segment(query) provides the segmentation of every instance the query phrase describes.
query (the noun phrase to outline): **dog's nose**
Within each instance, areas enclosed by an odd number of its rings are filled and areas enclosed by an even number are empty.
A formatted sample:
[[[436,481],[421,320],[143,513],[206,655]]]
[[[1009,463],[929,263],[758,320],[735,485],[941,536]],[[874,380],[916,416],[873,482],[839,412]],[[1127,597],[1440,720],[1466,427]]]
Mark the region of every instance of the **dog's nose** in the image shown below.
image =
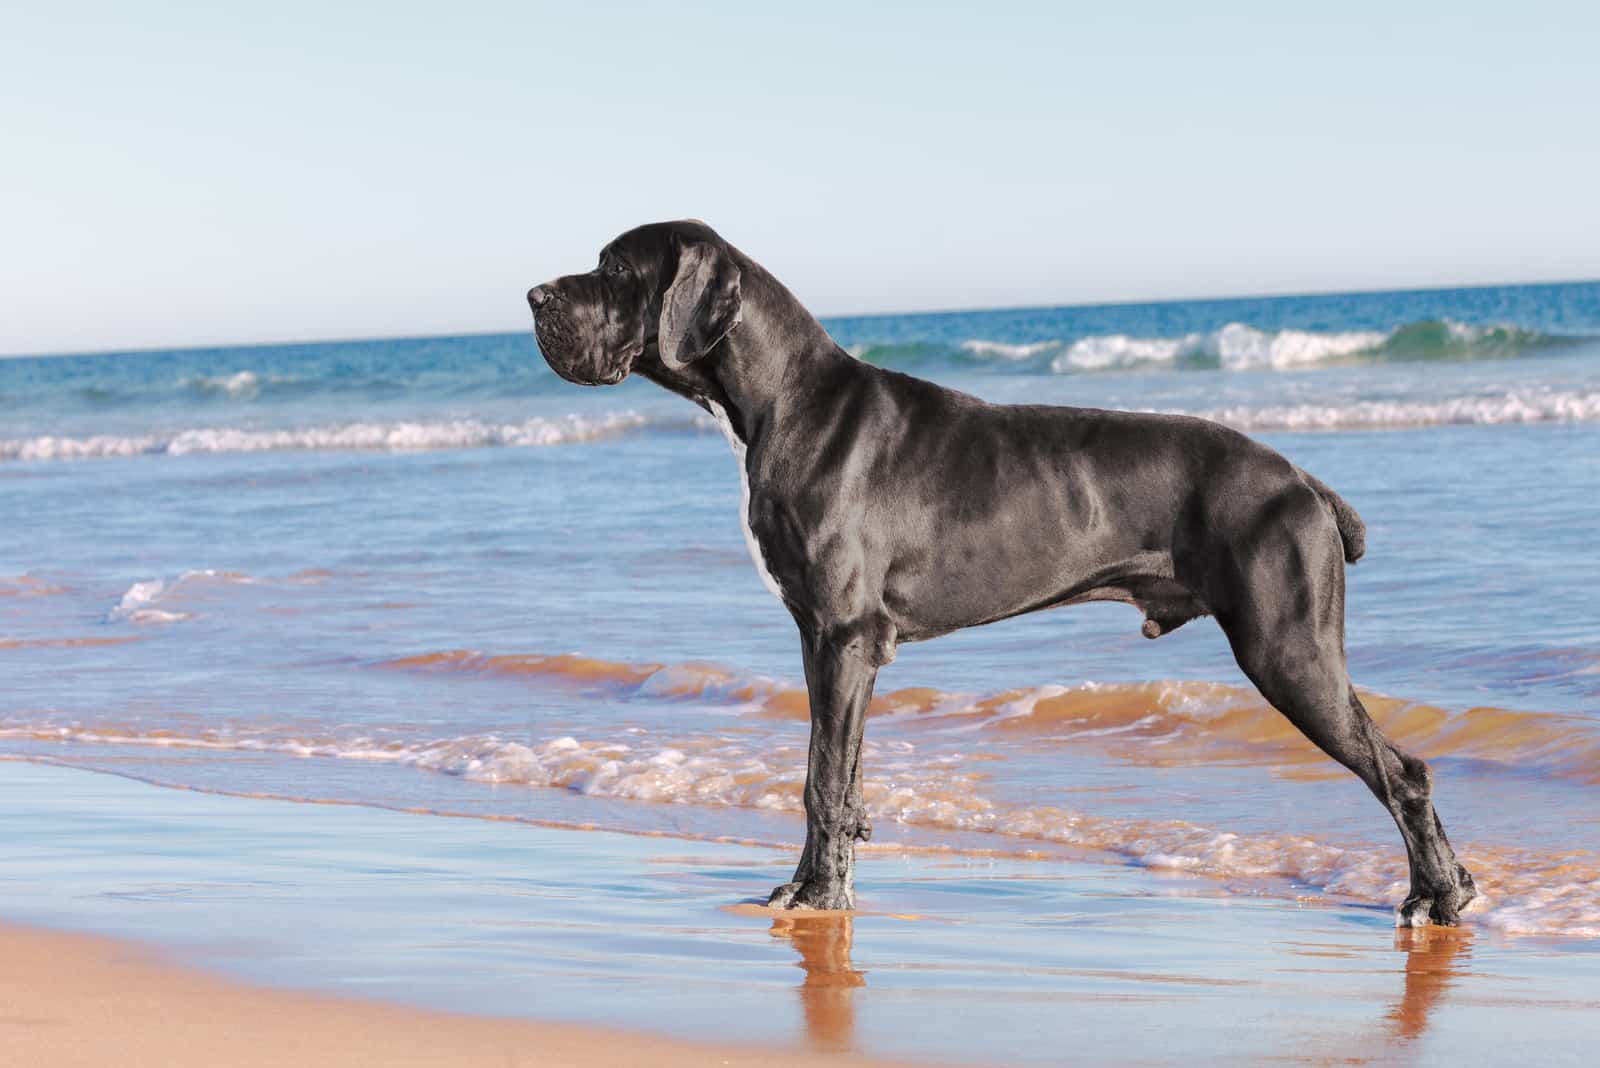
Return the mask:
[[[547,302],[552,294],[551,289],[544,285],[539,285],[530,290],[526,296],[533,309],[537,310]]]

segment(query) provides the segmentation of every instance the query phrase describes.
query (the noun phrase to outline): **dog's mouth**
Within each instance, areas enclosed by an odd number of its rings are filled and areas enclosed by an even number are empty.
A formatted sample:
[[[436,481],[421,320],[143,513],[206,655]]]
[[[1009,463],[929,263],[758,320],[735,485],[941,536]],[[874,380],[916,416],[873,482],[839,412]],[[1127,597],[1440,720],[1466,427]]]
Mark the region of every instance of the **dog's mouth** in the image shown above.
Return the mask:
[[[629,372],[629,367],[625,364],[601,374],[584,374],[554,361],[547,361],[559,377],[572,384],[592,387],[616,385],[625,379]]]
[[[577,359],[569,360],[559,356],[551,357],[552,349],[544,344],[541,338],[541,345],[546,355],[546,362],[561,378],[571,383],[584,386],[607,386],[619,384],[630,374],[634,363],[643,352],[644,345],[636,343],[628,345],[615,357],[599,356],[588,360]]]
[[[602,385],[614,385],[620,383],[629,375],[636,360],[643,354],[645,347],[643,343],[634,342],[626,346],[618,356],[613,370],[598,380],[595,384]]]

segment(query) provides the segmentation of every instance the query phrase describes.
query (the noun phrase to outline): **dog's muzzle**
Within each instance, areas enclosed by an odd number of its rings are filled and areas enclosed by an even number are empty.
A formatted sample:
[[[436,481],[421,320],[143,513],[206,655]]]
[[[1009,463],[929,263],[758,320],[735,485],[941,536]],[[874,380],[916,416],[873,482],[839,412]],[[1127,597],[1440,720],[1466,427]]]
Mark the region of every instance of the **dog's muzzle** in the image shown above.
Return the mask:
[[[575,384],[590,386],[614,385],[626,378],[643,347],[631,345],[615,356],[608,355],[579,325],[572,304],[550,284],[533,287],[528,293],[528,302],[534,313],[534,332],[544,359],[560,377]]]

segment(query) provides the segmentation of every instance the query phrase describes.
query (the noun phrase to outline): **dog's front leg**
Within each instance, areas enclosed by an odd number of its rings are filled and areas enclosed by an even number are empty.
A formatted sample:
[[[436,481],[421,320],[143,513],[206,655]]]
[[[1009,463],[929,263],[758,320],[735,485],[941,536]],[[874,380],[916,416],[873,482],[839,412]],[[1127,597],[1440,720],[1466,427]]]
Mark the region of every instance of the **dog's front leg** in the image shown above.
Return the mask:
[[[848,909],[854,906],[853,882],[856,841],[871,835],[861,790],[861,751],[865,718],[878,668],[869,643],[854,634],[847,636],[830,635],[815,639],[807,635],[805,665],[811,715],[809,762],[804,797],[807,820],[806,843],[793,881],[774,889],[768,904],[780,908]]]

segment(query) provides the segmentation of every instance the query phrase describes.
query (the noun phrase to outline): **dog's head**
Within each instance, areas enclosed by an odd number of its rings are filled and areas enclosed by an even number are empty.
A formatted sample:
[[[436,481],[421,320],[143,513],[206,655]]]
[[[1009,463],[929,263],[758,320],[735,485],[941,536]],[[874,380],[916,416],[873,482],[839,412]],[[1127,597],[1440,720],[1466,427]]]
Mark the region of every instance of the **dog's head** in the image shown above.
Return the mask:
[[[624,380],[640,356],[653,349],[666,367],[677,372],[708,353],[740,322],[740,270],[724,240],[698,221],[650,224],[625,233],[602,248],[596,269],[584,274],[568,275],[532,288],[527,295],[535,317],[535,335],[548,364],[565,380],[584,385],[612,385]]]

